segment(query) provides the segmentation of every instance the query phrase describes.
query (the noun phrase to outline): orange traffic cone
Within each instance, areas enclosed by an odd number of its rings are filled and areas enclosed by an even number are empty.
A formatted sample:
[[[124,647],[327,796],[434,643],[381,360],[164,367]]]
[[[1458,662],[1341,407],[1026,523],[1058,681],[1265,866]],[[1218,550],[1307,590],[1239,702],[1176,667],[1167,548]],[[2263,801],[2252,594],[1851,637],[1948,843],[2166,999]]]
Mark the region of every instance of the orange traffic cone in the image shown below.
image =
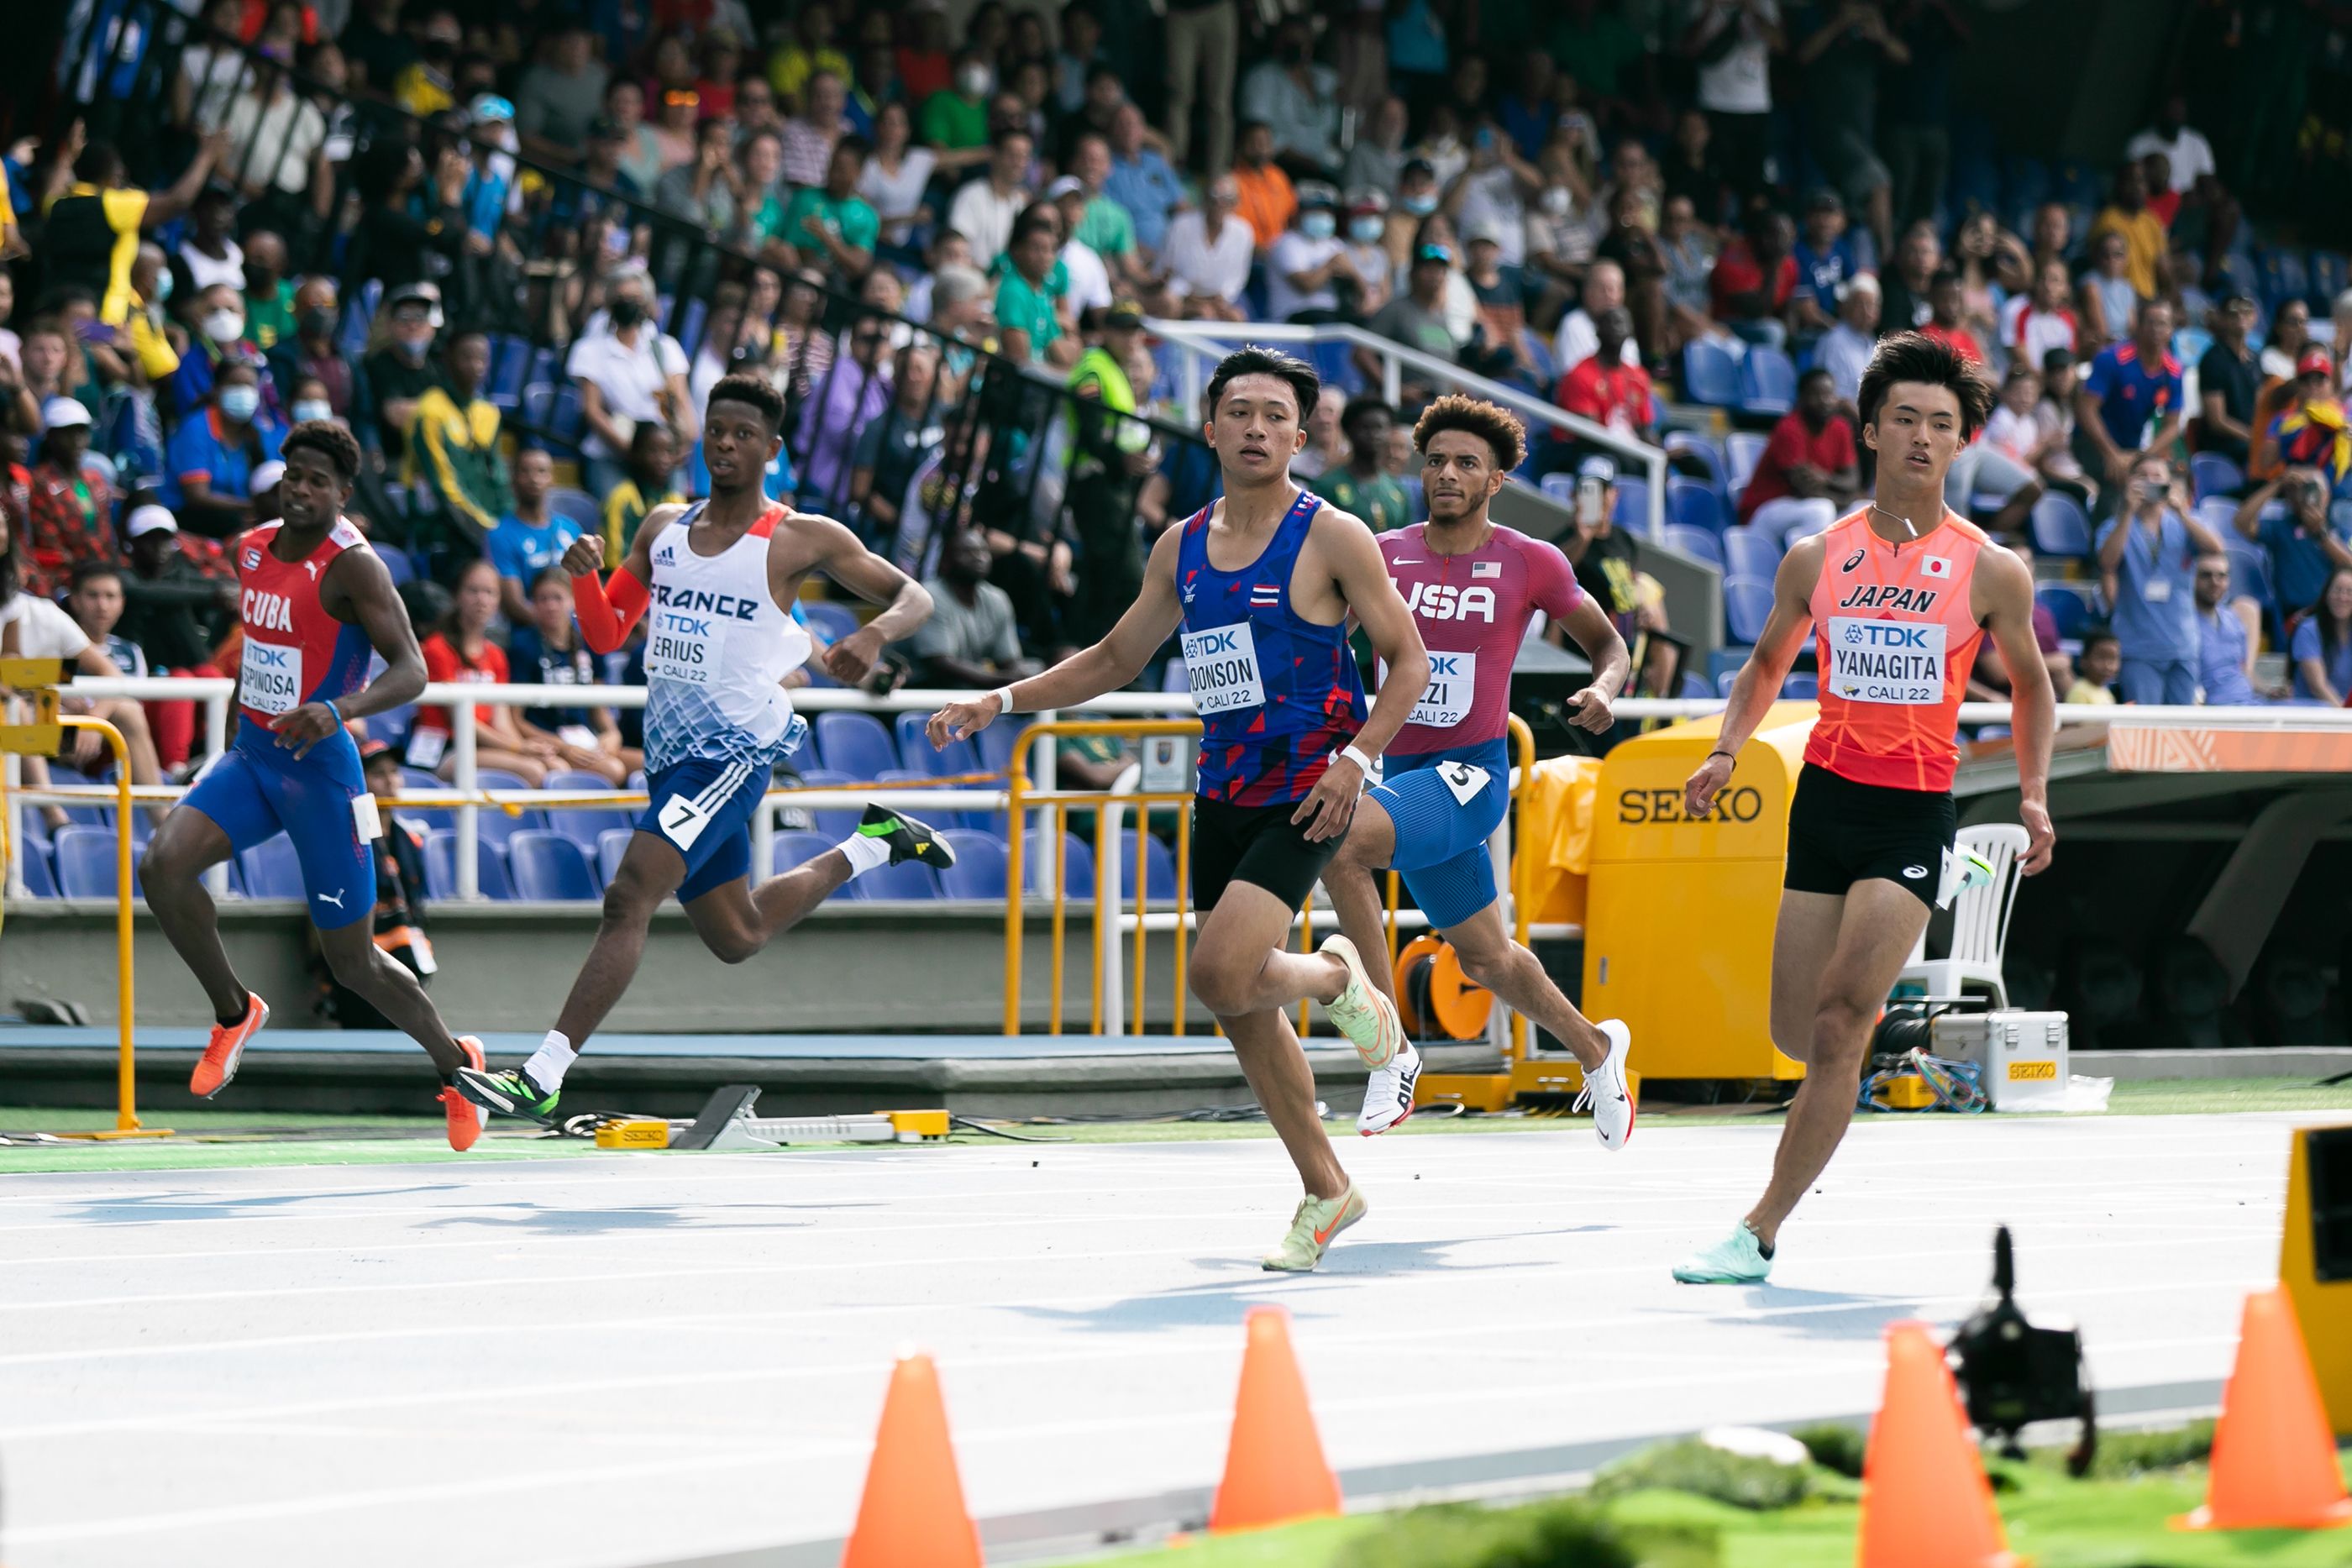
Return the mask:
[[[1280,1306],[1258,1306],[1246,1314],[1247,1339],[1225,1469],[1213,1502],[1209,1526],[1213,1533],[1262,1528],[1307,1518],[1335,1515],[1340,1511],[1340,1487],[1325,1457],[1287,1332],[1288,1315]]]
[[[1866,1451],[1857,1558],[1858,1568],[1997,1568],[2018,1561],[2005,1550],[2005,1536],[1944,1354],[1924,1322],[1900,1322],[1887,1328],[1888,1369],[1881,1408],[1872,1427]]]
[[[857,1516],[842,1561],[842,1568],[980,1568],[983,1561],[978,1532],[965,1504],[935,1366],[928,1354],[908,1354],[896,1363]]]
[[[2291,1301],[2283,1288],[2251,1292],[2243,1309],[2241,1343],[2231,1376],[2225,1387],[2211,1457],[2207,1503],[2173,1522],[2184,1529],[2326,1529],[2352,1525],[2352,1504],[2337,1466],[2334,1440]]]

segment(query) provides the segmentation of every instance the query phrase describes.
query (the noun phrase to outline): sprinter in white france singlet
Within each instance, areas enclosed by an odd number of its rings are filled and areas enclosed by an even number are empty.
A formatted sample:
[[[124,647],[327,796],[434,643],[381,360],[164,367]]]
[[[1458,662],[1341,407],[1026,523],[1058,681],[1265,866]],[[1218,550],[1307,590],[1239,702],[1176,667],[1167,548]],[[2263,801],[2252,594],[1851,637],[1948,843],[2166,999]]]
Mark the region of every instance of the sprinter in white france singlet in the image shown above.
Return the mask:
[[[785,508],[774,505],[740,538],[713,557],[692,549],[692,523],[704,507],[698,504],[657,538],[649,553],[652,574],[646,622],[646,770],[659,773],[688,759],[775,763],[795,747],[806,724],[794,714],[781,682],[808,660],[813,645],[808,633],[776,601],[769,584],[769,540]]]

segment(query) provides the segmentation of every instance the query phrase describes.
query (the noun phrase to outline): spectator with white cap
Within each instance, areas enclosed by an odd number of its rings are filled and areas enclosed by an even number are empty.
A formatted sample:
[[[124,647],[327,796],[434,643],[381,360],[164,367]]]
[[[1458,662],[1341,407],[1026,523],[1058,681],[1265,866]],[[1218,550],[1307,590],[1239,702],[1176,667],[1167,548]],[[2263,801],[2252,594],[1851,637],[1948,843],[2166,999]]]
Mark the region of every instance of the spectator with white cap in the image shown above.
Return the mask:
[[[1338,193],[1329,183],[1309,180],[1297,186],[1297,204],[1290,225],[1274,242],[1267,254],[1268,314],[1275,320],[1316,323],[1332,321],[1341,315],[1339,289],[1343,281],[1352,287],[1357,277],[1346,244],[1338,237]]]
[[[87,561],[112,561],[117,554],[112,521],[114,497],[106,475],[88,461],[92,421],[89,410],[75,399],[61,396],[49,398],[43,410],[47,431],[41,441],[40,459],[30,470],[27,535],[21,543],[23,591],[47,600],[63,591],[77,567]]]
[[[184,549],[176,521],[168,508],[152,503],[132,508],[123,529],[128,540],[129,570],[121,579],[125,607],[117,631],[144,651],[152,674],[205,677],[218,674],[211,664],[212,653],[233,620],[239,592],[237,582],[207,577]],[[193,722],[192,707],[174,720],[174,705],[158,704],[154,715],[159,753],[173,766],[188,756]]]

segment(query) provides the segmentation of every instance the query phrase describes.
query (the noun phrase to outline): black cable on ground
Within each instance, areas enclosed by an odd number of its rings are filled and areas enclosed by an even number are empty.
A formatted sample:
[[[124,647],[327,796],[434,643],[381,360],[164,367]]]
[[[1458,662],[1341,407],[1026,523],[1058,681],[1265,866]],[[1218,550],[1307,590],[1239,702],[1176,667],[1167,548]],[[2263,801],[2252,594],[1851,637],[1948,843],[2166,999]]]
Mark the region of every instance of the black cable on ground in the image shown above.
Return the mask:
[[[950,1128],[985,1134],[1017,1142],[1034,1144],[1067,1144],[1074,1139],[1041,1137],[1013,1133],[970,1118],[950,1115]]]

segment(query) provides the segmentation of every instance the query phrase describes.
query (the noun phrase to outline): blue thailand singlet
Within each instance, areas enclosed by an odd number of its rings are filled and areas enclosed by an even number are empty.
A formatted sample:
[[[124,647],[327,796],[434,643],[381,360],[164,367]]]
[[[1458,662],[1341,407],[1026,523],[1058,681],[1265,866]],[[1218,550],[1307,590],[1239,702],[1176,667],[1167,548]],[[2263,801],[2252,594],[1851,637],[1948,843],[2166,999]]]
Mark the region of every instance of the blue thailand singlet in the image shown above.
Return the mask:
[[[1320,499],[1302,491],[1285,516],[1258,559],[1233,572],[1217,570],[1207,558],[1211,505],[1184,522],[1177,566],[1177,582],[1183,607],[1181,641],[1188,681],[1204,727],[1198,773],[1198,793],[1203,798],[1248,808],[1294,802],[1308,794],[1334,753],[1351,740],[1367,716],[1366,701],[1344,624],[1326,626],[1305,621],[1290,607],[1291,580]]]

